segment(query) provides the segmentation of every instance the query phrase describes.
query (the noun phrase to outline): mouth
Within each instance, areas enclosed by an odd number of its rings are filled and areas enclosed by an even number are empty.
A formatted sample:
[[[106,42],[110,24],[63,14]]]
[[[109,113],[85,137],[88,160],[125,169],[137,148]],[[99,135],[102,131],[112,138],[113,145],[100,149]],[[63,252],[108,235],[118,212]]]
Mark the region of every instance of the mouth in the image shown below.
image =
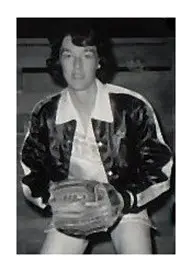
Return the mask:
[[[80,74],[74,74],[72,75],[73,79],[83,79],[84,77],[84,75]]]

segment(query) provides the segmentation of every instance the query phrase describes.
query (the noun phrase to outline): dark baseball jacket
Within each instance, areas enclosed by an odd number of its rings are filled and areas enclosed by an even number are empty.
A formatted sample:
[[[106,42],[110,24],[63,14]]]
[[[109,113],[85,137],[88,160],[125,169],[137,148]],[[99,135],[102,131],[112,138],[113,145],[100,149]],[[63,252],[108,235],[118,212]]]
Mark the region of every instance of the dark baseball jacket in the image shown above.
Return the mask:
[[[139,94],[121,87],[109,84],[103,85],[98,79],[96,81],[100,97],[96,99],[96,109],[91,117],[92,126],[103,165],[109,182],[122,194],[125,204],[124,213],[135,212],[142,210],[152,201],[168,190],[170,186],[170,179],[172,164],[173,163],[170,149],[166,144],[163,139],[157,119],[151,105]],[[42,101],[36,105],[32,113],[30,127],[23,144],[21,156],[21,161],[25,174],[22,180],[23,191],[26,198],[41,208],[45,208],[48,205],[50,196],[49,187],[51,182],[57,182],[67,179],[69,170],[70,160],[73,144],[73,140],[76,128],[76,120],[73,119],[67,99],[68,90],[64,89],[63,91]]]

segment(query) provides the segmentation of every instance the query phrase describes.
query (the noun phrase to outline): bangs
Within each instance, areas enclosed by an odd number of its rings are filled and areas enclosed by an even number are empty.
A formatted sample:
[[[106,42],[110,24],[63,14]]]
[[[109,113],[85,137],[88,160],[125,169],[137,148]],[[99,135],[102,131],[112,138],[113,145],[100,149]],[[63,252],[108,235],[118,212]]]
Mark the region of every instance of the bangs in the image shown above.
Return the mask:
[[[91,30],[85,30],[82,32],[72,32],[68,34],[72,37],[72,43],[77,46],[83,46],[81,47],[90,46],[97,46],[98,42],[97,44],[97,39],[93,31]]]

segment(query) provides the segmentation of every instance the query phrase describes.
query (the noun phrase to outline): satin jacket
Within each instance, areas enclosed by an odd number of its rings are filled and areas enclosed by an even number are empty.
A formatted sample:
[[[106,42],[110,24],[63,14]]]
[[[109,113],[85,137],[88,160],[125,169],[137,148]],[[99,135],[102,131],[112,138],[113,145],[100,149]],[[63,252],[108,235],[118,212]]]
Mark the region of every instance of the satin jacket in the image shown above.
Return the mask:
[[[171,151],[163,139],[157,119],[153,109],[146,99],[139,94],[130,90],[110,84],[103,85],[99,80],[96,80],[99,93],[99,97],[96,101],[96,109],[91,118],[92,125],[102,162],[109,182],[122,194],[125,204],[124,213],[137,212],[145,208],[151,202],[169,189],[172,164],[172,158]],[[67,98],[68,91],[65,88],[63,91],[40,102],[36,105],[32,113],[30,127],[23,144],[22,151],[21,162],[25,172],[22,182],[23,191],[26,198],[41,208],[45,208],[48,205],[50,196],[49,187],[51,182],[58,182],[67,179],[69,171],[70,160],[73,144],[73,140],[76,128],[76,122],[73,118]]]

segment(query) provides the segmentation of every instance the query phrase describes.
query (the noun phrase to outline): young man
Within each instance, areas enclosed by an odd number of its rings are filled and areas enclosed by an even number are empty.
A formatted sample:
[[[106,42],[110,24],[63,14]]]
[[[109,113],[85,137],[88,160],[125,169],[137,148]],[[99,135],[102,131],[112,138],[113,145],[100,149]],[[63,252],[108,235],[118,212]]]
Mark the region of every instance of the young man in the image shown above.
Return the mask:
[[[23,191],[26,198],[44,210],[48,205],[50,196],[49,189],[51,182],[57,182],[67,179],[94,180],[112,184],[124,199],[123,217],[119,223],[111,229],[110,234],[117,253],[122,254],[152,254],[150,233],[151,223],[147,213],[148,204],[169,189],[172,163],[171,151],[164,141],[154,112],[150,104],[140,95],[127,89],[110,84],[102,83],[98,76],[104,70],[106,63],[103,44],[91,29],[83,33],[70,31],[63,36],[62,41],[53,52],[52,62],[59,62],[67,87],[60,93],[37,104],[33,111],[30,128],[25,139],[22,151],[22,163],[25,173],[22,183]],[[85,238],[79,238],[66,235],[55,228],[49,230],[41,254],[79,254],[84,252],[89,241]]]

